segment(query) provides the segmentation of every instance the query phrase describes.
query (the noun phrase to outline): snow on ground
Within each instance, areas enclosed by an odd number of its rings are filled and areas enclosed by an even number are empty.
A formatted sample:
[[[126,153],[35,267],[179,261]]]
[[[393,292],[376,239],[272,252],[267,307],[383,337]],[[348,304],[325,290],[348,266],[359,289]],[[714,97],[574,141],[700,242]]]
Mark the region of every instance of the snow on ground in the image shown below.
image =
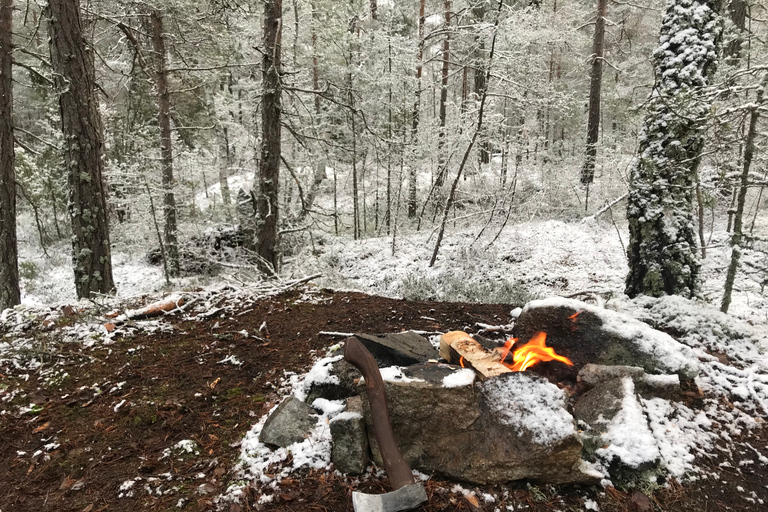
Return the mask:
[[[352,241],[348,238],[316,234],[314,244],[286,261],[285,277],[297,277],[319,272],[324,276],[315,283],[322,286],[357,290],[372,294],[420,299],[517,303],[552,295],[566,296],[587,291],[601,295],[608,308],[627,313],[673,336],[692,349],[702,368],[696,382],[705,395],[703,411],[694,411],[681,403],[659,398],[638,400],[634,412],[643,411],[664,468],[672,475],[689,478],[717,478],[716,471],[695,467],[695,456],[705,454],[721,439],[729,442],[736,436],[762,423],[768,411],[768,300],[756,284],[740,274],[728,316],[718,311],[729,253],[724,231],[713,232],[713,245],[702,262],[703,302],[676,297],[627,299],[622,293],[627,268],[623,248],[629,237],[624,228],[589,219],[580,222],[534,221],[508,226],[492,244],[497,227],[478,237],[478,228],[461,228],[447,233],[435,268],[427,266],[434,246],[435,231],[399,234],[394,244],[391,236]],[[47,259],[26,245],[20,260],[33,263],[24,282],[25,304],[48,304],[75,300],[67,246],[59,244]],[[163,289],[161,270],[144,263],[142,254],[114,251],[116,281],[123,298]],[[315,430],[305,445],[290,447],[293,458],[288,473],[299,466],[328,467],[330,443],[327,422],[340,407],[320,403],[323,407]],[[272,451],[257,442],[265,417],[255,425],[242,444],[242,461],[248,478],[264,481],[266,466],[285,460],[289,451]],[[337,353],[322,361],[309,374],[286,379],[285,390],[302,397],[311,381],[332,378],[327,367],[340,357]],[[93,329],[72,327],[71,339],[92,344]],[[9,340],[1,352],[26,343],[25,339]],[[636,439],[622,439],[622,447],[634,447]],[[25,361],[27,370],[34,371],[35,361]],[[627,451],[627,459],[643,455]],[[178,280],[174,287],[183,288],[186,282]]]

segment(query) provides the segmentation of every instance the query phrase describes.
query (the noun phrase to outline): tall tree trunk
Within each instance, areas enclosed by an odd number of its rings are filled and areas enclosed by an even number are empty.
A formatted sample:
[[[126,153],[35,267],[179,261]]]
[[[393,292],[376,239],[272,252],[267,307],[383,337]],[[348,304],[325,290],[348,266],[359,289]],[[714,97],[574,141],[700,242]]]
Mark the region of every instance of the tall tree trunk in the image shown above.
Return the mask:
[[[723,299],[721,305],[721,311],[727,313],[731,302],[736,273],[738,269],[741,255],[741,244],[743,236],[743,217],[749,178],[750,167],[755,153],[755,141],[757,134],[757,124],[759,116],[758,108],[763,105],[768,86],[768,73],[766,73],[758,90],[755,104],[750,109],[750,120],[746,140],[743,164],[734,219],[733,233],[731,238],[732,254],[725,282]]]
[[[264,23],[263,32],[264,36],[262,66],[263,91],[262,96],[262,137],[261,160],[259,171],[260,194],[258,198],[259,228],[257,238],[257,254],[271,266],[274,272],[279,271],[278,238],[278,226],[279,172],[281,149],[281,76],[282,0],[265,0],[264,5]]]
[[[747,4],[746,0],[730,0],[729,5],[729,11],[731,19],[739,32],[734,39],[730,41],[725,50],[725,54],[727,61],[731,64],[735,65],[741,57],[742,45],[744,41],[743,35],[746,28],[746,24]]]
[[[0,0],[0,311],[20,303],[20,298],[16,225],[16,195],[14,161],[14,147],[12,113],[12,51],[11,47],[12,19],[12,0]]]
[[[710,85],[718,63],[722,36],[721,0],[676,0],[668,3],[660,32],[660,48],[654,53],[656,82],[639,140],[638,156],[631,169],[631,179],[627,213],[630,235],[628,250],[629,270],[626,282],[626,293],[632,297],[642,294],[653,296],[672,294],[692,297],[698,292],[700,264],[698,260],[694,227],[694,207],[695,177],[704,144],[702,119],[707,115],[710,106],[696,94],[703,88]],[[684,39],[673,37],[680,33],[687,33]],[[684,68],[679,65],[681,61],[687,62]]]
[[[487,86],[485,55],[485,42],[478,30],[475,36],[476,49],[474,59],[474,97],[475,101],[479,102],[483,95]],[[484,128],[478,136],[479,140],[478,145],[478,157],[480,165],[490,163],[490,145]],[[476,24],[484,24],[487,5],[482,1],[476,3],[473,12]]]
[[[229,170],[229,163],[230,157],[228,133],[226,126],[221,126],[219,132],[219,180],[223,204],[227,206],[231,204],[231,195],[228,182]]]
[[[418,130],[420,118],[420,101],[422,89],[423,52],[424,48],[425,8],[426,0],[420,0],[419,5],[418,49],[417,54],[416,82],[415,100],[412,115],[412,120],[411,141],[415,151],[418,139]],[[408,217],[412,219],[416,217],[417,211],[417,183],[416,160],[415,155],[409,170],[410,175],[409,184]],[[390,67],[391,65],[391,55],[390,57]]]
[[[370,6],[370,13],[371,17],[374,21],[378,19],[378,7],[377,0],[370,0],[369,4]]]
[[[111,254],[106,199],[106,189],[103,176],[103,130],[95,90],[96,86],[93,56],[83,36],[78,0],[49,0],[50,21],[49,32],[51,60],[55,85],[58,92],[63,136],[65,143],[64,161],[68,176],[69,212],[72,228],[73,260],[76,293],[79,298],[88,298],[94,293],[107,294],[116,291],[112,275]]]
[[[444,182],[446,171],[445,167],[446,163],[445,153],[444,155],[446,117],[450,55],[450,34],[451,12],[451,0],[444,0],[444,6],[445,26],[446,34],[443,42],[442,59],[442,72],[439,111],[438,157],[438,174],[436,180],[436,186],[441,187]]]
[[[158,122],[160,133],[160,144],[162,175],[164,218],[164,227],[165,249],[168,260],[168,271],[171,277],[178,275],[179,269],[179,255],[178,250],[176,208],[174,190],[172,141],[171,122],[171,106],[166,67],[165,44],[163,32],[163,16],[161,12],[155,10],[151,14],[152,36],[155,55],[155,77],[158,106]]]
[[[601,87],[603,67],[604,42],[605,30],[605,20],[607,8],[607,0],[598,0],[597,9],[597,17],[595,28],[593,44],[589,99],[586,153],[586,159],[581,174],[581,183],[589,186],[594,180],[595,163],[597,151],[597,142],[599,133],[601,94]],[[585,203],[585,212],[589,204]]]

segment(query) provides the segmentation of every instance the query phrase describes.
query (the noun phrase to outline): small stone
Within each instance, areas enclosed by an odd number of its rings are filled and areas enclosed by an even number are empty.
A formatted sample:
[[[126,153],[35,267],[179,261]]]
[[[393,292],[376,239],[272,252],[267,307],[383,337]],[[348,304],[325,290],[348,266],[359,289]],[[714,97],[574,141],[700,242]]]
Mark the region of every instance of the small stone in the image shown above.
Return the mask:
[[[260,442],[271,446],[286,447],[294,443],[303,441],[308,435],[316,423],[313,417],[311,407],[295,397],[289,396],[273,412],[265,423],[259,438]]]
[[[206,495],[211,493],[215,491],[215,488],[212,484],[208,483],[204,483],[200,485],[199,485],[197,489],[197,493],[201,495]]]
[[[353,366],[342,359],[332,364],[332,374],[338,377],[340,383],[313,383],[309,391],[306,399],[306,403],[311,404],[318,398],[323,398],[329,400],[339,400],[350,397],[357,394],[356,382],[361,376],[360,372]]]
[[[345,474],[356,475],[364,473],[369,463],[368,448],[368,440],[365,423],[362,413],[362,401],[360,397],[352,397],[347,400],[345,411],[333,418],[330,422],[330,429],[332,440],[331,460],[338,470]]]

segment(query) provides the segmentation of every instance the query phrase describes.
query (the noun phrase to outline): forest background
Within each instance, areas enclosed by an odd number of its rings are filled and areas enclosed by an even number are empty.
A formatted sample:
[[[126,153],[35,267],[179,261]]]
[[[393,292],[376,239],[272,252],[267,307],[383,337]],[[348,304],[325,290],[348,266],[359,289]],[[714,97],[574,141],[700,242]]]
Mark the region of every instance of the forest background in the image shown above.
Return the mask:
[[[330,274],[339,269],[350,240],[377,239],[374,252],[408,252],[410,246],[430,245],[423,267],[440,265],[438,252],[445,228],[464,235],[459,243],[472,258],[483,258],[494,244],[509,243],[503,231],[529,222],[557,220],[565,235],[578,220],[591,219],[587,227],[631,249],[624,209],[638,148],[647,138],[647,124],[663,86],[659,50],[663,16],[679,8],[694,24],[702,6],[721,12],[717,28],[667,27],[674,34],[715,32],[717,60],[670,114],[684,119],[693,111],[696,136],[705,141],[687,168],[687,229],[696,233],[695,258],[725,247],[739,269],[736,291],[762,295],[768,279],[765,233],[766,172],[763,93],[767,62],[765,5],[758,1],[703,2],[642,0],[638,2],[530,1],[356,1],[180,2],[18,2],[3,1],[3,13],[12,13],[12,46],[12,93],[15,187],[18,207],[21,289],[27,301],[65,299],[114,290],[105,273],[91,269],[75,278],[75,289],[55,290],[88,259],[97,266],[110,258],[135,276],[118,293],[209,282],[223,272],[238,281],[278,272],[297,274],[316,265]],[[76,23],[83,35],[75,41],[92,61],[93,80],[83,82],[98,104],[94,124],[101,133],[101,171],[111,254],[95,256],[77,245],[89,231],[73,230],[73,165],[74,148],[89,145],[63,132],[64,99],[78,84],[62,74],[56,46],[70,29],[52,9],[69,9],[82,17]],[[420,298],[446,298],[427,277],[401,279],[395,292]],[[515,279],[499,283],[494,301],[518,303],[536,290]],[[731,292],[727,280],[705,298],[727,310]],[[368,283],[373,291],[391,290],[390,282]],[[477,286],[475,299],[488,297],[487,287]],[[272,242],[261,234],[271,222]],[[683,295],[700,293],[690,285]]]

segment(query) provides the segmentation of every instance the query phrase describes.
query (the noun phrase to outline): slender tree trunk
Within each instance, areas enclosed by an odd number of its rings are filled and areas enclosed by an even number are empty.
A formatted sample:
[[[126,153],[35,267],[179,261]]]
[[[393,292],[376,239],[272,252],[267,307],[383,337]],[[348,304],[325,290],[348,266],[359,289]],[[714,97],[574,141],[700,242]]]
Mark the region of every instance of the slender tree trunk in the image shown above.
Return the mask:
[[[388,112],[387,135],[388,143],[391,148],[393,134],[392,128],[393,118],[392,101],[393,97],[392,88],[392,80],[391,32],[388,27],[388,74],[389,78],[388,83]],[[386,215],[386,219],[387,235],[389,235],[392,222],[392,168],[391,149],[387,150],[387,175],[386,198],[387,202]]]
[[[597,144],[599,132],[601,95],[601,88],[603,65],[605,22],[607,7],[607,0],[598,0],[597,9],[597,18],[595,28],[593,44],[589,99],[586,153],[586,159],[581,174],[581,183],[588,187],[594,180],[595,163],[597,151]],[[585,203],[585,212],[589,204]]]
[[[738,30],[738,34],[727,46],[724,53],[729,64],[735,65],[741,57],[742,45],[744,41],[743,35],[746,27],[747,2],[744,0],[730,0],[728,6],[731,19]]]
[[[257,238],[257,254],[271,266],[274,272],[279,271],[278,238],[278,228],[279,172],[281,149],[281,74],[282,0],[265,0],[264,5],[264,37],[262,65],[263,88],[262,99],[262,138],[261,161],[259,171],[260,193],[258,199],[259,228]]]
[[[449,194],[446,201],[441,222],[432,256],[429,265],[431,268],[435,264],[443,238],[450,210],[453,204],[456,190],[461,176],[473,147],[483,127],[484,117],[484,113],[487,97],[487,87],[481,96],[480,101],[477,122],[473,135],[465,151],[456,176],[451,186]],[[486,79],[490,78],[491,64],[494,56],[500,13],[503,4],[503,0],[499,0],[499,6],[494,25],[494,29],[486,72]]]
[[[11,46],[12,20],[12,0],[0,0],[0,311],[20,303],[20,298],[16,225],[16,195],[14,161],[14,147],[12,113],[12,50]]]
[[[179,254],[178,250],[176,208],[174,191],[173,160],[171,121],[171,107],[166,66],[165,43],[163,31],[163,16],[161,12],[156,10],[151,13],[152,36],[155,55],[155,77],[158,103],[158,123],[160,131],[160,144],[162,175],[164,218],[164,227],[165,249],[168,259],[168,273],[173,277],[177,276],[179,271]]]
[[[415,152],[418,141],[418,132],[420,117],[420,101],[422,89],[422,75],[423,61],[424,39],[425,15],[425,6],[426,0],[420,0],[419,7],[418,49],[417,54],[416,82],[415,100],[412,115],[412,119],[411,142]],[[408,211],[408,217],[412,219],[416,217],[417,211],[417,180],[416,163],[417,159],[415,155],[409,169],[409,188]],[[391,54],[390,56],[390,68],[391,66]]]
[[[219,180],[223,204],[227,206],[231,204],[231,195],[228,183],[230,154],[229,153],[229,146],[228,131],[225,125],[220,128],[219,139]]]
[[[55,86],[59,94],[59,103],[65,146],[64,161],[68,176],[69,212],[72,228],[73,260],[76,293],[79,298],[88,298],[94,293],[106,294],[115,292],[111,262],[111,252],[106,200],[106,189],[103,177],[103,130],[95,91],[96,87],[93,54],[88,48],[83,33],[78,0],[49,0],[50,19],[49,34],[51,58]]]
[[[378,19],[378,7],[377,0],[371,0],[369,1],[370,9],[370,13],[371,17],[374,21]]]
[[[438,157],[438,173],[435,184],[439,187],[443,185],[446,172],[446,159],[444,150],[446,133],[445,132],[447,108],[448,82],[449,74],[450,52],[450,34],[451,12],[451,0],[444,0],[444,6],[445,26],[446,34],[443,42],[442,59],[442,72],[439,111]]]
[[[483,95],[487,85],[485,55],[485,42],[480,33],[475,33],[475,39],[476,49],[474,59],[474,95],[475,101],[479,101]],[[479,164],[490,164],[490,146],[484,129],[479,135],[478,152]],[[473,12],[476,23],[482,24],[484,22],[486,13],[486,4],[484,1],[476,3]]]
[[[757,124],[759,117],[758,109],[763,103],[768,87],[768,73],[766,73],[758,90],[755,104],[751,109],[749,126],[747,134],[742,169],[734,219],[733,233],[731,238],[732,252],[730,264],[727,272],[721,309],[722,312],[727,313],[731,302],[734,283],[741,256],[741,246],[743,235],[743,217],[749,181],[749,173],[755,150],[755,141],[757,134]]]
[[[655,296],[671,294],[693,297],[698,291],[700,266],[697,252],[694,216],[695,177],[704,144],[702,119],[707,115],[710,106],[696,94],[710,84],[718,64],[722,35],[721,0],[677,0],[669,3],[660,30],[661,47],[654,53],[656,82],[639,140],[638,157],[630,170],[631,179],[627,213],[630,235],[628,250],[629,270],[626,282],[626,292],[631,298],[640,294]],[[678,65],[683,56],[691,61],[683,69]],[[673,38],[678,33],[686,33],[686,39]]]

